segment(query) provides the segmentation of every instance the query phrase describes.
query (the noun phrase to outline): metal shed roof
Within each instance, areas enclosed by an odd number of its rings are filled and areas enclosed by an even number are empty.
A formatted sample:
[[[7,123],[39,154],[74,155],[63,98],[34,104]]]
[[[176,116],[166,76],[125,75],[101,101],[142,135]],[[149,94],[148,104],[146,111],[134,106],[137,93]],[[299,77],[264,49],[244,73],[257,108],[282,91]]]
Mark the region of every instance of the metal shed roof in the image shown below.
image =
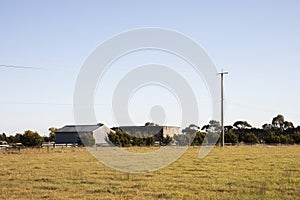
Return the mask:
[[[55,131],[56,133],[69,132],[73,132],[71,133],[78,132],[76,133],[85,132],[91,132],[101,127],[100,125],[67,125]]]

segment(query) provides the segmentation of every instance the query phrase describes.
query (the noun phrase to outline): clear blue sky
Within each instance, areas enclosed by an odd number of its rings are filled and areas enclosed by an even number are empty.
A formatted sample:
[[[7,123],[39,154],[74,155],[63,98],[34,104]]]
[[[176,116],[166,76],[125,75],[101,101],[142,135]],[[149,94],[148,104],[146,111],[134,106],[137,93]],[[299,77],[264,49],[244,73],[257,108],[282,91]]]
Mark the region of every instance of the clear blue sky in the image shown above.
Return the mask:
[[[0,0],[0,7],[0,65],[9,65],[35,67],[40,69],[28,69],[0,67],[0,111],[0,131],[9,134],[13,134],[29,129],[38,131],[43,135],[49,134],[47,130],[50,126],[60,127],[66,124],[74,123],[72,107],[72,103],[74,84],[81,65],[93,49],[108,38],[119,33],[136,28],[147,27],[158,27],[176,30],[192,38],[203,47],[220,70],[223,68],[231,73],[225,79],[226,93],[226,123],[231,124],[237,120],[247,120],[250,124],[259,127],[263,124],[271,121],[274,116],[280,113],[295,124],[300,125],[299,85],[300,63],[300,1],[295,1],[193,1],[134,1],[32,1]],[[100,120],[112,126],[113,121],[101,114],[97,114]]]

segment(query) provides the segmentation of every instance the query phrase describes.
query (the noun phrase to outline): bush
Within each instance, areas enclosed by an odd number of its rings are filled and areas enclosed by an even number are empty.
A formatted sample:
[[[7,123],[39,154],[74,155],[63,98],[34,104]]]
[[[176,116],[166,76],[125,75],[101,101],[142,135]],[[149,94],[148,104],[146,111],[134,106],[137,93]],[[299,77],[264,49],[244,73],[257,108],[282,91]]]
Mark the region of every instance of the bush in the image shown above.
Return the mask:
[[[296,144],[300,144],[300,132],[295,132],[292,136],[293,139]]]
[[[155,136],[147,137],[142,137],[142,134],[140,133],[136,133],[136,136],[130,135],[129,133],[123,132],[119,129],[115,129],[115,132],[110,132],[108,135],[108,142],[113,144],[113,145],[122,147],[137,146],[151,146],[155,144],[156,138]],[[160,139],[160,143],[163,145],[166,145],[173,141],[173,138],[169,136],[167,136]]]
[[[245,143],[250,144],[254,144],[259,143],[258,139],[254,133],[248,133],[246,134],[245,135],[243,141]]]
[[[281,145],[282,144],[293,144],[294,142],[293,138],[289,135],[280,135],[279,137]]]
[[[202,145],[203,142],[205,137],[205,133],[201,132],[197,132],[193,141],[191,144],[192,145],[198,146]]]
[[[225,132],[224,137],[225,143],[237,144],[238,140],[238,138],[236,134],[235,134],[231,131],[227,132]]]
[[[268,144],[279,144],[280,142],[280,137],[273,133],[268,134],[265,138],[265,143]]]

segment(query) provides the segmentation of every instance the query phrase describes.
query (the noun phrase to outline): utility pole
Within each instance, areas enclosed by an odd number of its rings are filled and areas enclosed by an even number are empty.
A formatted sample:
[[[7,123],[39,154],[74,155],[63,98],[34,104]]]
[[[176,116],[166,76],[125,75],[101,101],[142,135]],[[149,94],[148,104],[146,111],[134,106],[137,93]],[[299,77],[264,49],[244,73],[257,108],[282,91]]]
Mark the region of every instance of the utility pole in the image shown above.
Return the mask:
[[[221,75],[221,147],[224,147],[225,146],[224,135],[224,82],[223,84],[224,80],[224,74],[228,74],[228,72],[223,72],[223,69],[222,72],[221,72],[216,75]]]

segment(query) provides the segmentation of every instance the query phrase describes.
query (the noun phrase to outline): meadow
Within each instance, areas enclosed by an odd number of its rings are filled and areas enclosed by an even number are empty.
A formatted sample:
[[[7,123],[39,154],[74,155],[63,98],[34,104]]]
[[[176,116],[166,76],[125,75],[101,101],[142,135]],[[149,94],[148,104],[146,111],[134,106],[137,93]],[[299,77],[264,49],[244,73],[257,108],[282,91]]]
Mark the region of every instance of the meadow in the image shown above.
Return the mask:
[[[43,149],[36,149],[22,150],[20,154],[12,154],[0,153],[0,199],[252,199],[300,199],[300,146],[232,146],[223,148],[217,147],[203,159],[198,158],[199,147],[192,147],[179,159],[167,167],[154,172],[144,173],[129,173],[117,171],[106,166],[94,158],[85,148]]]

